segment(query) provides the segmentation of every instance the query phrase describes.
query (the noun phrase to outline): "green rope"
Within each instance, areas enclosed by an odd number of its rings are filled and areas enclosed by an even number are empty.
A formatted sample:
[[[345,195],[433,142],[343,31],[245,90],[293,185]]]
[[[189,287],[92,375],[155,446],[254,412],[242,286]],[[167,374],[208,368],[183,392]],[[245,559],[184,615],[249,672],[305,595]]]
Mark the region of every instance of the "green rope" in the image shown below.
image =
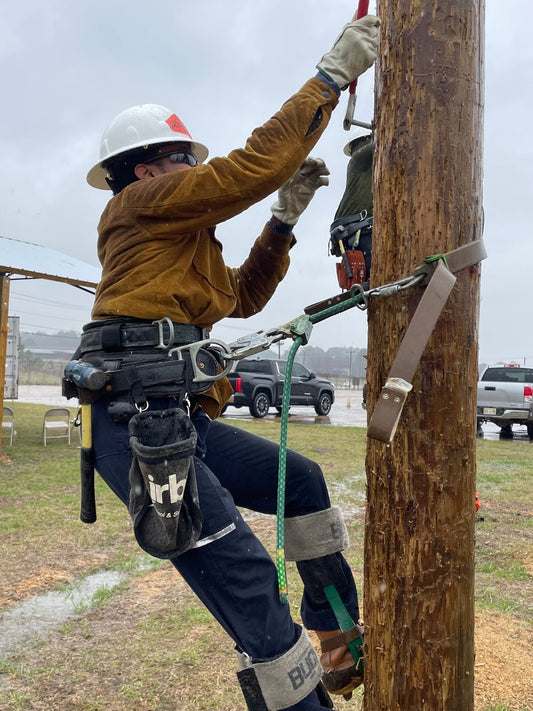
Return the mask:
[[[283,605],[289,603],[284,547],[285,488],[286,479],[287,438],[292,374],[293,364],[298,347],[307,343],[312,325],[360,304],[363,300],[362,294],[358,294],[346,300],[312,315],[298,317],[291,326],[291,330],[296,336],[288,354],[283,387],[281,421],[278,473],[277,504],[277,524],[276,563],[280,601]]]
[[[337,304],[331,306],[319,312],[308,317],[310,322],[314,324],[322,321],[332,316],[354,307],[362,303],[363,301],[363,296],[359,293],[350,298]]]
[[[276,563],[278,575],[278,585],[281,604],[289,603],[284,550],[284,523],[287,441],[288,419],[290,400],[292,369],[295,356],[298,349],[304,339],[299,335],[293,343],[288,355],[283,388],[281,422],[278,477],[277,502],[277,532]]]

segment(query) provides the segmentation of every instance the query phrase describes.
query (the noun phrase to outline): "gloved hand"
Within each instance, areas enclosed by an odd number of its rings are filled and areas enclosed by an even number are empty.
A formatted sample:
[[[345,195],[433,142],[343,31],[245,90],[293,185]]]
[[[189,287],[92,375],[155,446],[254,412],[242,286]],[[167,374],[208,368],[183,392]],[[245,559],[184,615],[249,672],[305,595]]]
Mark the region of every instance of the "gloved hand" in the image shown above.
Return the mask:
[[[376,58],[380,22],[379,18],[373,15],[367,15],[359,19],[346,24],[331,50],[325,54],[317,65],[317,68],[338,84],[341,89],[345,89],[354,80],[372,66]]]
[[[272,214],[282,222],[293,226],[297,223],[300,216],[307,207],[318,188],[329,184],[329,180],[326,176],[330,173],[322,159],[308,157],[290,179],[278,189],[278,199],[271,207]]]

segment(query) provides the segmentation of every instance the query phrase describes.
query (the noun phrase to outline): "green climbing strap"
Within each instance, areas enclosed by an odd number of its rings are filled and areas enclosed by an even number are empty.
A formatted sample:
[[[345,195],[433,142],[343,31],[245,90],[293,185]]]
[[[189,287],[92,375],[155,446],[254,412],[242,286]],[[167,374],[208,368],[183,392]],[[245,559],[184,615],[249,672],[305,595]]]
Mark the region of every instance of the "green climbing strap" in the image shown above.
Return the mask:
[[[356,625],[348,611],[344,605],[336,588],[333,584],[324,588],[324,591],[336,618],[341,632],[348,632]],[[361,636],[360,636],[348,642],[348,646],[356,663],[356,668],[363,673],[363,658],[362,651],[363,641]]]

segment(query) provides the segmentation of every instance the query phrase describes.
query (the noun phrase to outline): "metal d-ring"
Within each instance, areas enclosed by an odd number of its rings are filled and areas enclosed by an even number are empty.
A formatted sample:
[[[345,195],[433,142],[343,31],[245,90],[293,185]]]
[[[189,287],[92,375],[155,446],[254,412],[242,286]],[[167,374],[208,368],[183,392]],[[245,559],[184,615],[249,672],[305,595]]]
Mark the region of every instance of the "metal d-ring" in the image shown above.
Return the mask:
[[[358,293],[361,297],[364,303],[359,303],[355,304],[358,309],[365,311],[368,307],[368,293],[364,289],[362,285],[358,283],[352,285],[350,289],[351,294],[354,298]]]
[[[165,316],[160,319],[152,321],[152,324],[158,326],[158,335],[159,341],[155,348],[163,349],[168,351],[174,342],[174,325],[171,319]],[[168,343],[165,343],[164,338],[164,328],[163,330],[164,323],[167,323],[169,330],[169,338]]]

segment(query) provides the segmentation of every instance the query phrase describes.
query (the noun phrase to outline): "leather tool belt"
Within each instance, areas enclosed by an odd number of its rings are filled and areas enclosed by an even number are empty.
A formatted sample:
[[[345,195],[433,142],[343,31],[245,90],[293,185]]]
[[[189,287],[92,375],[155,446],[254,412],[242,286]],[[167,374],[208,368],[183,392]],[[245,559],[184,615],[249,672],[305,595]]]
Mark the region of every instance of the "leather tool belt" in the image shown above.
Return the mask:
[[[339,246],[339,241],[343,243],[345,249],[355,249],[359,244],[360,240],[360,236],[363,230],[372,231],[373,221],[373,216],[367,216],[366,210],[365,212],[339,218],[332,223],[330,227],[330,250],[333,255],[338,257],[342,255]]]
[[[154,348],[165,351],[177,346],[183,345],[207,339],[209,335],[209,329],[202,328],[189,324],[182,324],[171,321],[168,316],[151,322],[135,319],[108,319],[100,321],[94,321],[84,326],[84,331],[81,337],[80,350],[83,354],[95,351],[113,352],[133,348]]]
[[[186,399],[210,388],[221,369],[216,352],[192,344],[204,340],[207,330],[190,325],[173,323],[170,319],[164,318],[154,322],[144,322],[133,319],[114,319],[91,323],[84,327],[80,346],[74,358],[82,358],[81,365],[92,366],[105,375],[102,386],[95,389],[81,386],[67,379],[63,379],[63,393],[67,398],[77,396],[81,404],[90,403],[100,400],[109,401],[109,416],[116,421],[127,421],[136,412],[148,409],[148,398],[175,398],[181,407],[187,408]],[[199,372],[208,379],[199,381],[194,374]]]

